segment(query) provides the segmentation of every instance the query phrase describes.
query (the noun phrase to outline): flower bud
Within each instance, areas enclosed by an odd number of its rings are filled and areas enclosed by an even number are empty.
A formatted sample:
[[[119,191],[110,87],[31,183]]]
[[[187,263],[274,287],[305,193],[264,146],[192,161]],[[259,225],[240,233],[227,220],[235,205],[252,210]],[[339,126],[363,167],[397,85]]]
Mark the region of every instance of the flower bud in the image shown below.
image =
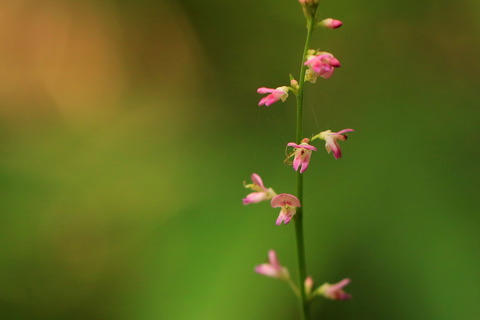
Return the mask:
[[[295,89],[298,89],[299,88],[299,84],[297,80],[293,79],[290,81],[290,83],[291,87]]]
[[[332,29],[336,29],[342,26],[342,21],[331,18],[327,18],[318,23],[318,25],[327,28]]]
[[[305,293],[307,297],[310,297],[312,290],[314,286],[314,282],[313,278],[309,276],[309,277],[306,278],[304,283]]]

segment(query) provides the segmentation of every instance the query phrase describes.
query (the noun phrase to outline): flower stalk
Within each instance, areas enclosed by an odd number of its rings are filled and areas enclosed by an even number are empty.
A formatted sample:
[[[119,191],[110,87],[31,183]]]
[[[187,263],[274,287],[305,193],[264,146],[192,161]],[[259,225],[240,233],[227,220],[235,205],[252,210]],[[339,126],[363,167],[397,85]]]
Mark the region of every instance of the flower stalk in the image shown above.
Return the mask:
[[[287,268],[280,264],[273,249],[269,253],[269,263],[265,263],[256,267],[255,271],[262,275],[284,281],[289,285],[297,297],[299,302],[302,320],[310,320],[310,303],[315,296],[319,296],[332,300],[346,300],[352,296],[342,290],[351,280],[346,279],[334,284],[326,283],[314,290],[314,282],[312,277],[307,277],[303,223],[304,206],[303,195],[303,176],[310,164],[312,153],[318,149],[310,143],[317,140],[324,140],[327,153],[332,152],[335,159],[341,159],[342,153],[338,141],[344,141],[348,138],[346,134],[355,130],[351,129],[344,129],[337,132],[330,130],[323,131],[306,139],[303,134],[303,119],[304,91],[305,83],[316,83],[318,77],[329,79],[340,65],[340,61],[328,52],[311,49],[312,34],[315,27],[323,27],[329,29],[336,29],[342,25],[341,21],[330,18],[317,22],[316,16],[319,0],[298,0],[301,5],[307,21],[307,32],[301,61],[299,78],[295,79],[290,73],[290,86],[283,86],[275,88],[261,87],[256,91],[260,94],[268,94],[259,101],[258,105],[268,107],[274,103],[280,101],[284,102],[292,92],[296,97],[296,135],[295,142],[288,142],[287,147],[293,148],[291,153],[287,154],[287,160],[294,156],[292,166],[296,173],[296,196],[288,193],[282,193],[277,195],[273,189],[265,187],[259,175],[251,174],[252,184],[244,186],[253,191],[242,200],[245,205],[269,200],[272,208],[282,208],[276,222],[276,226],[287,225],[292,219],[294,222],[298,269],[298,282],[293,281]]]
[[[310,318],[309,302],[306,295],[304,281],[307,277],[303,228],[303,214],[304,210],[303,191],[303,174],[298,171],[296,173],[296,185],[297,197],[302,205],[302,207],[298,208],[295,217],[294,217],[298,265],[299,275],[300,307],[302,311],[302,319],[307,320]],[[299,85],[296,97],[297,106],[296,133],[296,141],[300,143],[303,136],[303,116],[304,94],[305,76],[307,67],[304,63],[311,43],[312,34],[315,26],[315,20],[317,8],[315,8],[311,18],[307,20],[307,33],[304,47],[302,57],[299,80]]]

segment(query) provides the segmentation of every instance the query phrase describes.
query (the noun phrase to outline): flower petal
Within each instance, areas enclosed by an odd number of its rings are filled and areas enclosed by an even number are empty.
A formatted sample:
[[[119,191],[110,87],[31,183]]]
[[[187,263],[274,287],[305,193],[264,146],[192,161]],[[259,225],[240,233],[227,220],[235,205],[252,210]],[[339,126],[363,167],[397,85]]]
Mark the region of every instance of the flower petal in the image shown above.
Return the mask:
[[[298,169],[302,162],[302,154],[301,149],[299,149],[295,152],[295,156],[294,159],[293,164],[292,164],[295,171],[298,171]]]
[[[271,93],[275,91],[275,89],[271,88],[262,87],[257,89],[257,93],[262,94]]]
[[[338,132],[334,133],[331,134],[341,135],[348,132],[352,132],[356,130],[353,129],[344,129]]]
[[[301,207],[300,200],[299,202],[298,198],[290,194],[283,193],[274,197],[271,202],[271,205],[273,208],[280,207],[287,205],[294,207]]]
[[[257,203],[262,201],[267,200],[267,194],[264,192],[254,192],[247,195],[246,198],[242,199],[243,204],[246,205],[252,203]]]
[[[312,152],[313,151],[306,151],[304,156],[302,160],[302,164],[301,165],[302,167],[300,171],[301,174],[306,171],[309,165],[310,160]]]
[[[251,175],[251,179],[253,183],[261,187],[262,189],[266,190],[266,188],[264,186],[263,182],[261,178],[258,174],[254,173]]]
[[[342,153],[340,148],[338,144],[335,139],[331,136],[327,136],[325,141],[326,141],[327,152],[330,149],[333,153],[334,157],[337,159],[341,158]]]
[[[280,269],[281,267],[281,266],[276,255],[276,252],[273,250],[269,250],[268,255],[270,264],[275,268]]]
[[[300,148],[301,146],[293,142],[291,142],[286,145],[292,147],[296,148]]]
[[[279,272],[278,271],[278,270],[271,265],[269,264],[262,264],[255,267],[255,272],[256,272],[263,275],[271,277],[278,277]]]

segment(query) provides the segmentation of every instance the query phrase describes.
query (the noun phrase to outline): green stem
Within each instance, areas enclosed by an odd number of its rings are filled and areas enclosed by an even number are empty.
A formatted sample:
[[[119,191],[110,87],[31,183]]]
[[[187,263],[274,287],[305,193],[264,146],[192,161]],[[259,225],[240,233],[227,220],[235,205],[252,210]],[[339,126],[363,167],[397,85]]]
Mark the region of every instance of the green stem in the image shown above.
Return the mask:
[[[302,313],[302,319],[306,320],[310,319],[309,304],[305,291],[305,287],[304,282],[307,276],[306,269],[305,251],[303,231],[303,212],[304,208],[303,195],[303,175],[297,171],[296,182],[297,180],[297,196],[303,206],[298,208],[294,218],[297,248],[297,253],[299,273],[300,302]],[[303,125],[303,95],[304,91],[305,75],[307,67],[304,64],[307,53],[310,47],[311,38],[314,27],[315,19],[315,13],[312,18],[307,21],[307,34],[301,63],[300,76],[298,80],[299,86],[297,93],[297,114],[296,139],[297,143],[300,143],[303,137],[302,127]]]

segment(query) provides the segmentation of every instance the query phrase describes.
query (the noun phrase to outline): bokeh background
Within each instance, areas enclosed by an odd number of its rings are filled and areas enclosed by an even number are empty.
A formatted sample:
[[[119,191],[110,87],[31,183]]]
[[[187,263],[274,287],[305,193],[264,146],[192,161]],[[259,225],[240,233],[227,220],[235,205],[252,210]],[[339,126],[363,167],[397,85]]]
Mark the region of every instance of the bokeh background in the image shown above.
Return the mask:
[[[296,276],[294,225],[278,227],[273,224],[279,211],[264,203],[244,207],[240,202],[247,192],[241,184],[255,171],[278,192],[294,192],[295,171],[283,163],[286,143],[294,140],[294,99],[268,107],[258,107],[258,86],[276,87],[288,83],[288,73],[298,74],[305,32],[304,19],[297,1],[141,0],[76,1],[72,0],[0,0],[0,319],[133,319],[137,320],[296,319],[298,310],[294,296],[283,283],[254,274],[253,267],[265,261],[268,249],[275,249],[282,263]],[[348,291],[355,297],[347,302],[314,301],[314,319],[478,319],[480,315],[479,193],[480,7],[479,0],[325,1],[321,3],[320,16],[342,19],[345,25],[337,30],[317,30],[313,40],[314,46],[335,54],[343,64],[331,79],[306,87],[305,135],[325,130],[357,129],[343,145],[344,157],[337,161],[320,147],[306,174],[305,225],[308,272],[320,283],[352,278]]]

